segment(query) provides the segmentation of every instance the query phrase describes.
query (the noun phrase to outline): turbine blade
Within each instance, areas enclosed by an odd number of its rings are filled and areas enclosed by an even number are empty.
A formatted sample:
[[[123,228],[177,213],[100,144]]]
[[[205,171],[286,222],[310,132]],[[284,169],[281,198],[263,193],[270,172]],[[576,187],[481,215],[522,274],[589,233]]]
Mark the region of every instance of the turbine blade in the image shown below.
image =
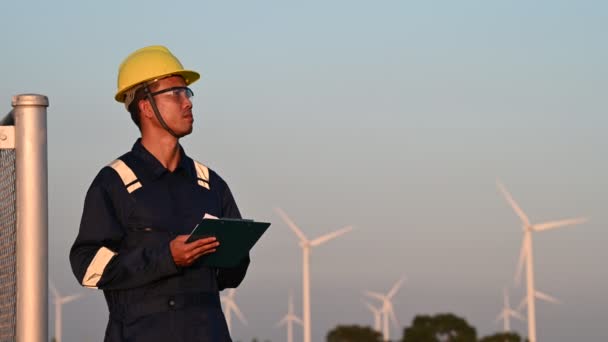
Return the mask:
[[[72,295],[61,298],[61,303],[63,304],[68,303],[77,299],[83,296],[83,294],[74,294],[76,295]]]
[[[276,325],[276,327],[279,327],[285,324],[287,324],[288,320],[288,316],[286,314]]]
[[[523,321],[526,319],[518,312],[510,309],[508,313],[511,316],[522,321]]]
[[[385,296],[381,294],[376,292],[366,291],[365,290],[365,294],[370,297],[376,298],[382,301],[385,301],[386,297]]]
[[[560,304],[560,301],[554,297],[551,296],[547,294],[537,290],[536,292],[535,290],[535,297],[542,300],[556,304]]]
[[[528,217],[527,216],[515,201],[507,190],[505,186],[498,180],[497,181],[497,185],[499,189],[500,190],[507,201],[511,206],[515,212],[526,226],[530,226],[530,222]]]
[[[496,323],[503,319],[505,312],[504,314],[504,309],[497,317],[495,320],[495,324]]]
[[[537,224],[533,225],[533,229],[536,231],[540,231],[552,229],[564,226],[581,224],[585,222],[589,219],[585,218],[580,218],[568,219]]]
[[[275,212],[279,215],[288,226],[298,237],[302,242],[307,242],[308,240],[301,230],[296,225],[283,210],[277,207],[276,209],[275,207]]]
[[[293,299],[293,295],[291,289],[290,291],[288,301],[288,314],[293,314],[294,308]]]
[[[293,321],[301,326],[303,326],[303,322],[300,318],[296,316],[291,316],[293,317]]]
[[[247,325],[247,321],[243,315],[243,314],[237,305],[233,302],[232,303],[232,310],[243,324]]]
[[[522,273],[525,261],[527,256],[526,249],[527,242],[529,238],[529,232],[525,232],[520,251],[515,278],[514,280],[516,287],[519,287],[521,283]]]
[[[362,301],[367,307],[371,312],[375,314],[380,311],[380,309],[375,307],[370,303],[366,301]]]
[[[317,238],[310,242],[310,245],[314,247],[319,245],[328,241],[344,234],[354,229],[350,226],[348,226],[336,231],[326,234],[318,238]]]
[[[55,298],[60,298],[60,295],[55,287],[51,281],[49,281],[49,288],[50,288],[52,293]]]
[[[404,276],[398,280],[391,289],[387,295],[387,299],[388,297],[389,299],[393,297],[399,289],[405,280],[405,276]]]
[[[505,308],[509,308],[509,304],[508,291],[506,287],[504,288],[503,289],[503,303]]]
[[[391,305],[389,301],[389,303],[387,309],[390,317],[395,327],[399,327],[399,324],[395,315],[392,304]]]
[[[527,297],[526,298],[525,296],[519,304],[517,308],[517,311],[521,311],[523,308],[527,306]]]

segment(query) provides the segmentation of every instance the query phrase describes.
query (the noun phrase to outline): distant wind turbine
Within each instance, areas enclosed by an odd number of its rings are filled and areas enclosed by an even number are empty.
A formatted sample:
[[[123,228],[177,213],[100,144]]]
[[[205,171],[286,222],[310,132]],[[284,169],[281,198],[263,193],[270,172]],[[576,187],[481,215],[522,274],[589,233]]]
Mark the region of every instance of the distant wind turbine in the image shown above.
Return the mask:
[[[300,247],[302,248],[303,262],[303,315],[303,342],[311,342],[311,327],[310,304],[310,256],[311,248],[318,246],[328,241],[346,233],[352,230],[352,226],[348,226],[336,231],[321,236],[313,240],[309,240],[291,219],[287,215],[284,211],[279,208],[275,208],[276,213],[279,215],[292,231],[296,234],[300,241]]]
[[[380,332],[382,332],[382,327],[381,322],[382,316],[382,309],[380,308],[375,307],[368,302],[367,301],[363,301],[363,302],[366,306],[372,313],[374,318],[374,330]]]
[[[516,281],[518,284],[525,261],[527,286],[527,309],[528,331],[528,337],[530,342],[537,342],[536,333],[535,297],[536,293],[534,285],[533,253],[532,242],[532,232],[537,232],[556,228],[564,226],[580,224],[586,222],[587,218],[578,218],[547,222],[538,224],[532,224],[527,216],[515,201],[502,183],[497,180],[497,186],[509,204],[522,221],[524,234],[518,265],[516,276]]]
[[[83,294],[77,294],[65,296],[61,296],[58,291],[52,283],[48,283],[50,288],[53,296],[55,308],[55,338],[56,342],[62,342],[62,305],[71,302],[83,296]]]
[[[227,295],[222,295],[220,298],[221,302],[224,306],[224,312],[228,328],[231,333],[231,313],[234,312],[239,320],[245,325],[247,325],[247,322],[245,318],[239,308],[235,303],[234,298],[236,290],[233,288],[227,290]]]
[[[405,280],[405,277],[403,277],[398,280],[386,295],[377,292],[365,291],[365,295],[376,298],[382,301],[383,325],[382,333],[385,341],[390,341],[390,335],[389,318],[393,321],[394,325],[398,327],[398,323],[396,318],[391,300],[397,292]]]
[[[510,317],[512,317],[524,321],[524,317],[516,311],[511,308],[509,301],[508,290],[505,288],[503,291],[504,306],[496,320],[497,322],[503,319],[503,330],[505,333],[511,331],[510,324]]]
[[[287,325],[287,342],[293,342],[293,323],[296,323],[302,326],[303,322],[299,317],[295,315],[293,305],[293,296],[290,291],[289,298],[288,307],[288,311],[286,315],[277,323],[277,326]]]
[[[536,289],[535,294],[535,298],[547,302],[555,304],[561,304],[561,302],[556,298],[540,291]],[[525,307],[527,306],[527,299],[528,298],[524,297],[517,307],[517,310],[520,311]]]

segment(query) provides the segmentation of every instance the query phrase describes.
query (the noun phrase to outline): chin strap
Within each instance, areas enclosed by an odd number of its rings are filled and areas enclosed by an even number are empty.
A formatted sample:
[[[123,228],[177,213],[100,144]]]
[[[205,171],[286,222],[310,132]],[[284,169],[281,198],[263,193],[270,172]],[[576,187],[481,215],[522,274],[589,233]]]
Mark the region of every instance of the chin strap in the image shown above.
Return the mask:
[[[158,109],[154,99],[149,89],[147,84],[144,84],[144,89],[146,96],[150,103],[152,107],[156,117],[164,129],[177,139],[181,138],[182,136],[177,135],[166,123],[163,119]]]

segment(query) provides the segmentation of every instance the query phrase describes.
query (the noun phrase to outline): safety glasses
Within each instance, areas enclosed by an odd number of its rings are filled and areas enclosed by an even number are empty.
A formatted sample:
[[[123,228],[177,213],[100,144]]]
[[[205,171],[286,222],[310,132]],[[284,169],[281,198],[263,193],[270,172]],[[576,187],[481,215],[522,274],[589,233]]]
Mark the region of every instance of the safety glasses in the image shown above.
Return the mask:
[[[150,93],[149,95],[151,96],[155,96],[163,94],[166,94],[171,97],[176,99],[180,99],[183,97],[189,99],[194,96],[194,94],[192,90],[188,87],[182,86],[178,86],[180,87],[173,87],[165,89]]]

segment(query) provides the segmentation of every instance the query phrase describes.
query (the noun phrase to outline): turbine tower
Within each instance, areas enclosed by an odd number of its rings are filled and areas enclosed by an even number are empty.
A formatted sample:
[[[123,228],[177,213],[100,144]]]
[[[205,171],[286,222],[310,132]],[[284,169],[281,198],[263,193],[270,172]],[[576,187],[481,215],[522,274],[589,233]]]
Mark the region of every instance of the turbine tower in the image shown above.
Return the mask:
[[[523,226],[524,235],[521,248],[516,277],[516,282],[518,282],[525,262],[526,271],[527,291],[527,309],[528,331],[528,337],[530,342],[537,342],[536,335],[536,326],[535,299],[536,291],[534,285],[533,253],[532,242],[532,233],[556,228],[564,226],[580,224],[588,220],[585,218],[578,218],[553,221],[537,224],[532,224],[528,217],[515,201],[502,183],[497,180],[497,186],[505,198],[522,222]]]
[[[83,296],[83,294],[76,294],[62,297],[52,283],[49,284],[53,296],[55,307],[55,338],[56,342],[62,342],[62,308],[63,304],[65,304],[75,300]]]
[[[511,331],[510,322],[510,317],[512,317],[523,321],[525,320],[517,311],[513,310],[510,306],[508,292],[506,288],[503,291],[504,306],[496,320],[497,322],[503,319],[503,330],[505,333]]]
[[[380,293],[369,291],[365,291],[365,295],[376,298],[382,301],[382,306],[383,320],[382,318],[383,327],[382,331],[383,335],[383,339],[386,341],[390,341],[390,335],[389,318],[393,321],[394,325],[398,327],[398,323],[394,312],[393,307],[391,300],[397,292],[405,280],[404,276],[397,281],[386,295]]]
[[[301,319],[295,315],[293,307],[293,296],[290,291],[288,306],[288,311],[286,315],[277,323],[277,326],[287,325],[287,342],[293,342],[293,323],[297,323],[302,327],[303,323]]]
[[[234,298],[236,290],[233,288],[227,290],[227,295],[222,295],[220,298],[221,303],[224,305],[224,312],[229,332],[231,332],[231,313],[234,312],[239,320],[245,325],[247,325],[245,318],[240,310],[236,304]]]
[[[374,318],[374,330],[380,332],[382,332],[382,321],[381,323],[382,315],[382,308],[379,308],[375,307],[368,302],[367,301],[363,301],[363,302],[366,306],[372,313]]]
[[[276,212],[296,235],[299,239],[303,257],[303,311],[303,342],[311,342],[311,327],[310,304],[310,256],[311,248],[318,246],[328,241],[346,233],[352,230],[352,226],[348,226],[336,231],[321,236],[313,240],[309,240],[291,219],[287,215],[284,211],[279,208],[275,208]]]

